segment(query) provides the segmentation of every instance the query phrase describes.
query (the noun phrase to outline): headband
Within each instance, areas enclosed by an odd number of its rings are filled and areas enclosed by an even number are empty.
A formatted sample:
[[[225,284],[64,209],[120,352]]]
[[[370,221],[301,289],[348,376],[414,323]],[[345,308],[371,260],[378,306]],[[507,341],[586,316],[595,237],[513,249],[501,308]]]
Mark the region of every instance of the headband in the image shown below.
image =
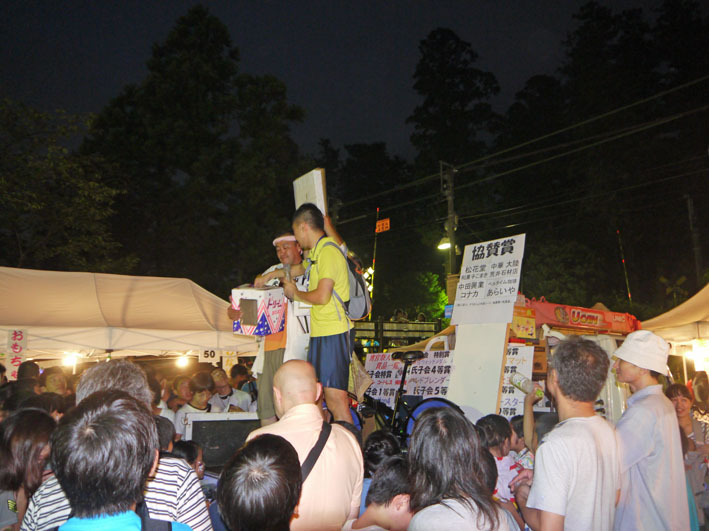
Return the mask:
[[[286,242],[288,241],[295,242],[297,241],[294,235],[285,235],[277,238],[272,241],[274,247],[279,243]]]

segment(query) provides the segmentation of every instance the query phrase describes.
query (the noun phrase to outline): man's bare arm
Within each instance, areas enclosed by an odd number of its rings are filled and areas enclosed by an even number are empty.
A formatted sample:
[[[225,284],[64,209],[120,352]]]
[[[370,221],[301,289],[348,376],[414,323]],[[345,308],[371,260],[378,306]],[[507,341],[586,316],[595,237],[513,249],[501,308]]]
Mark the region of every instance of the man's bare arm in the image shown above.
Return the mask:
[[[263,287],[267,282],[276,278],[285,278],[285,271],[282,267],[270,272],[265,274],[259,275],[254,279],[254,287]],[[291,270],[291,277],[302,276],[305,272],[305,268],[302,263],[300,264],[291,265],[290,272]]]
[[[284,291],[287,297],[297,301],[308,303],[312,305],[326,305],[330,300],[334,287],[334,282],[332,279],[324,278],[318,281],[318,285],[315,290],[306,292],[300,291],[296,288],[295,284],[291,281],[284,280]]]

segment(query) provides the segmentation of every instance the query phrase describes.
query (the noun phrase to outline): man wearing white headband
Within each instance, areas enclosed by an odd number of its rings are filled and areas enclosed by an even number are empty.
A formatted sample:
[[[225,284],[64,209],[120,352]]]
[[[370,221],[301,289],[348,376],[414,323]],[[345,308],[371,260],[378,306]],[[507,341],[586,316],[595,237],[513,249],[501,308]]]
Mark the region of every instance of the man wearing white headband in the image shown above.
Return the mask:
[[[259,391],[257,399],[257,412],[263,426],[277,421],[273,398],[273,378],[276,372],[283,363],[291,359],[307,359],[307,351],[310,329],[310,310],[289,300],[286,312],[286,324],[282,332],[265,336],[263,364],[255,363],[254,367],[260,369],[257,379]],[[273,242],[280,263],[271,266],[254,280],[254,287],[278,286],[283,278],[289,275],[299,288],[308,291],[308,281],[301,264],[303,252],[292,232],[285,232],[278,235]]]
[[[614,529],[619,530],[637,529],[650,530],[684,530],[690,527],[687,491],[678,421],[672,403],[664,395],[657,378],[661,374],[668,375],[667,364],[669,346],[664,339],[645,329],[629,334],[622,345],[614,353],[617,359],[614,366],[617,382],[628,384],[633,394],[628,400],[628,407],[616,426],[621,448],[621,498],[616,510]]]

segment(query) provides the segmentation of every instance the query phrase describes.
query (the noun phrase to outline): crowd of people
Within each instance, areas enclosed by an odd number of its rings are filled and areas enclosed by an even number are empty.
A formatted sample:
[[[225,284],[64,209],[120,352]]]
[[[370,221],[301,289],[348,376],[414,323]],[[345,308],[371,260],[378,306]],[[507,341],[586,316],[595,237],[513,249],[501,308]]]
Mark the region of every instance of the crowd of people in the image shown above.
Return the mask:
[[[641,330],[630,334],[614,354],[614,378],[632,391],[626,411],[615,426],[596,413],[595,403],[608,378],[612,378],[610,356],[594,341],[572,337],[561,342],[551,356],[545,388],[558,414],[558,424],[541,434],[535,427],[533,406],[538,394],[528,393],[523,416],[509,419],[493,413],[471,420],[457,407],[427,409],[418,417],[409,441],[402,441],[385,429],[372,432],[363,440],[361,430],[352,424],[347,391],[353,336],[346,302],[349,298],[347,251],[341,238],[316,206],[305,203],[294,213],[292,231],[281,232],[273,242],[279,262],[254,279],[254,286],[281,285],[288,299],[283,332],[268,336],[251,369],[241,364],[178,376],[124,359],[95,364],[75,379],[56,366],[41,370],[32,360],[20,365],[17,380],[0,386],[0,527],[27,531],[103,529],[252,530],[415,530],[685,530],[703,526],[709,433],[705,419],[692,414],[693,394],[686,386],[675,384],[664,391],[658,380],[666,371],[669,346],[655,334]],[[216,493],[200,484],[205,474],[205,448],[186,438],[191,413],[255,412],[261,422],[220,471]],[[238,301],[234,301],[229,316],[239,320]]]
[[[574,337],[559,343],[550,362],[546,388],[558,411],[559,423],[531,449],[525,442],[525,418],[508,419],[492,413],[472,422],[457,408],[431,408],[419,416],[407,448],[388,430],[373,431],[361,445],[348,427],[332,422],[321,406],[323,388],[314,366],[305,360],[288,360],[274,372],[272,399],[277,420],[254,431],[222,469],[214,499],[207,499],[199,483],[204,474],[204,451],[195,441],[185,441],[167,411],[203,410],[220,401],[214,408],[248,411],[255,400],[240,401],[243,369],[232,371],[230,380],[220,368],[170,382],[159,372],[125,360],[96,364],[82,374],[74,386],[66,374],[55,391],[46,391],[50,379],[61,381],[57,371],[35,379],[36,364],[26,361],[18,381],[3,385],[3,420],[0,426],[0,485],[4,497],[0,523],[5,529],[48,530],[156,528],[170,521],[173,529],[414,530],[502,529],[691,529],[702,523],[707,427],[691,415],[693,394],[685,385],[673,384],[663,391],[657,377],[666,372],[668,346],[657,335],[641,330],[630,334],[615,354],[615,378],[632,389],[627,409],[615,427],[595,412],[594,404],[610,372],[610,358],[596,343]],[[538,398],[530,392],[527,406]]]

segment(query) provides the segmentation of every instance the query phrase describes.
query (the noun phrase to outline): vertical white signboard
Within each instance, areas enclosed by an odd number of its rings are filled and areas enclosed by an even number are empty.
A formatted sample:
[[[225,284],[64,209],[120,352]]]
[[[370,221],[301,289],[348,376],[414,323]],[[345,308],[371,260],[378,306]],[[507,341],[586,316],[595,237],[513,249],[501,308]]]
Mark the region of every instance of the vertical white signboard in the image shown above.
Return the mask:
[[[293,183],[296,209],[305,203],[312,203],[319,207],[323,214],[327,214],[327,200],[326,193],[325,170],[321,168],[317,168],[294,180]]]
[[[451,324],[512,323],[514,304],[518,290],[524,251],[525,233],[496,240],[466,246],[456,295]]]

